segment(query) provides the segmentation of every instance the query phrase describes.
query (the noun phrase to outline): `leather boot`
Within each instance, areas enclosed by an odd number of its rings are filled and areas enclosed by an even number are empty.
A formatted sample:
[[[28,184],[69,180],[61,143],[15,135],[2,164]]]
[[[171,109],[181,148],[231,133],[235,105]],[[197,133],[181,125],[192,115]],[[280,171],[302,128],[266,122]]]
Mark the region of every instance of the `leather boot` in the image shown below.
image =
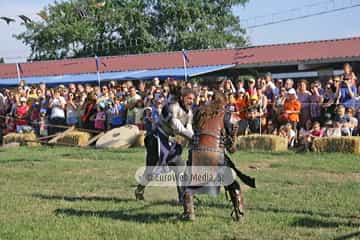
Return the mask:
[[[140,184],[139,184],[135,190],[135,196],[136,200],[144,200],[144,194],[145,186],[144,186]]]
[[[184,220],[193,221],[195,220],[194,206],[193,203],[193,195],[190,193],[186,192],[184,195],[184,209],[183,218]]]

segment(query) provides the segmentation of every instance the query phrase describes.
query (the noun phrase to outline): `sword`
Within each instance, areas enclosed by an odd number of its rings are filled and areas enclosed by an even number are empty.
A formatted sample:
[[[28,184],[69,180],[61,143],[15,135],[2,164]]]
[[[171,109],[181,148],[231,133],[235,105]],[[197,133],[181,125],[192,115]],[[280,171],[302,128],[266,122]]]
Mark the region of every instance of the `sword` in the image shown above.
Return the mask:
[[[241,172],[235,165],[230,158],[228,154],[225,153],[225,158],[226,158],[228,162],[228,166],[235,171],[236,174],[242,182],[252,188],[256,188],[255,178],[248,176]]]

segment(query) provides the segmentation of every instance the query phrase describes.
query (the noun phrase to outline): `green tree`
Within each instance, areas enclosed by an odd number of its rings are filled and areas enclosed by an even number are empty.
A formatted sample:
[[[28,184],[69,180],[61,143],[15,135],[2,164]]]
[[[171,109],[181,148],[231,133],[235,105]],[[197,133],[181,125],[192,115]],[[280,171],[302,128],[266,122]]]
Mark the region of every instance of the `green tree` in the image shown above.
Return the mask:
[[[95,0],[75,0],[64,2],[56,2],[48,6],[41,11],[43,21],[36,21],[25,23],[26,31],[15,37],[31,48],[30,60],[62,59],[63,58],[99,56],[125,54],[146,53],[160,51],[171,51],[184,49],[200,49],[243,46],[247,43],[244,29],[240,28],[239,20],[232,12],[233,7],[240,4],[244,5],[248,0],[135,0],[108,0],[102,3]]]
[[[5,63],[4,58],[0,58],[0,64],[3,63]]]

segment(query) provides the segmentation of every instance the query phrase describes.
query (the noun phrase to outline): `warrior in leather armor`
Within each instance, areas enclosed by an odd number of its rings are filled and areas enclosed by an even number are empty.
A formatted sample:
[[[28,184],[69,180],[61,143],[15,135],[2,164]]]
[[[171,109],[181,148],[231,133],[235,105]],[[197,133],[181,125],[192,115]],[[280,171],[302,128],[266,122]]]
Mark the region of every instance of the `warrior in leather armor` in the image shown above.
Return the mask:
[[[221,93],[217,93],[210,104],[202,107],[195,113],[193,127],[195,131],[192,141],[189,155],[189,159],[185,173],[190,180],[189,175],[193,173],[191,169],[197,166],[225,166],[230,171],[229,174],[232,175],[232,170],[229,168],[236,168],[226,153],[226,151],[235,152],[235,141],[237,133],[237,127],[236,114],[224,111],[225,99]],[[194,220],[195,216],[193,202],[193,196],[196,194],[210,194],[212,195],[220,193],[220,186],[209,185],[195,186],[187,184],[185,188],[184,203],[183,202],[184,211],[183,216],[185,220]],[[225,190],[229,193],[234,209],[233,214],[235,220],[240,220],[244,213],[243,199],[239,183],[234,179],[229,184],[225,186]]]
[[[153,131],[148,133],[145,138],[146,156],[146,168],[141,183],[136,187],[135,194],[136,199],[140,200],[144,200],[144,190],[149,181],[147,176],[150,176],[154,174],[154,169],[160,169],[164,170],[157,174],[174,170],[177,181],[177,186],[179,202],[183,202],[183,193],[180,182],[179,177],[182,171],[185,166],[185,162],[181,159],[182,149],[182,145],[169,138],[179,134],[189,140],[191,140],[193,135],[192,122],[193,115],[191,109],[195,96],[191,89],[182,89],[179,95],[181,97],[173,97],[170,103],[167,104],[162,110],[159,122]]]

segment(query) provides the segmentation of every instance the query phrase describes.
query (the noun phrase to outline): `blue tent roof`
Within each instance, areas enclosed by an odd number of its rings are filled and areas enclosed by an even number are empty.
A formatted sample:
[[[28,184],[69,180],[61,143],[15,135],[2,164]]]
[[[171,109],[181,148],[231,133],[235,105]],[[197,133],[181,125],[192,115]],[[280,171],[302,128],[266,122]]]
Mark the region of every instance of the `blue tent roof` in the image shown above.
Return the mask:
[[[136,71],[114,72],[108,72],[100,74],[101,81],[118,80],[144,80],[151,79],[155,77],[159,77],[160,79],[164,79],[168,77],[179,79],[184,79],[185,75],[184,68],[173,68],[171,69],[149,70]],[[96,72],[89,74],[82,74],[68,75],[52,76],[26,77],[20,78],[25,80],[29,84],[37,84],[41,82],[44,82],[49,85],[63,84],[74,83],[92,83],[98,81]],[[218,65],[216,66],[194,67],[187,68],[187,77],[189,78],[198,76],[213,72],[230,68],[235,65]],[[0,86],[13,86],[18,84],[18,78],[0,78]]]

